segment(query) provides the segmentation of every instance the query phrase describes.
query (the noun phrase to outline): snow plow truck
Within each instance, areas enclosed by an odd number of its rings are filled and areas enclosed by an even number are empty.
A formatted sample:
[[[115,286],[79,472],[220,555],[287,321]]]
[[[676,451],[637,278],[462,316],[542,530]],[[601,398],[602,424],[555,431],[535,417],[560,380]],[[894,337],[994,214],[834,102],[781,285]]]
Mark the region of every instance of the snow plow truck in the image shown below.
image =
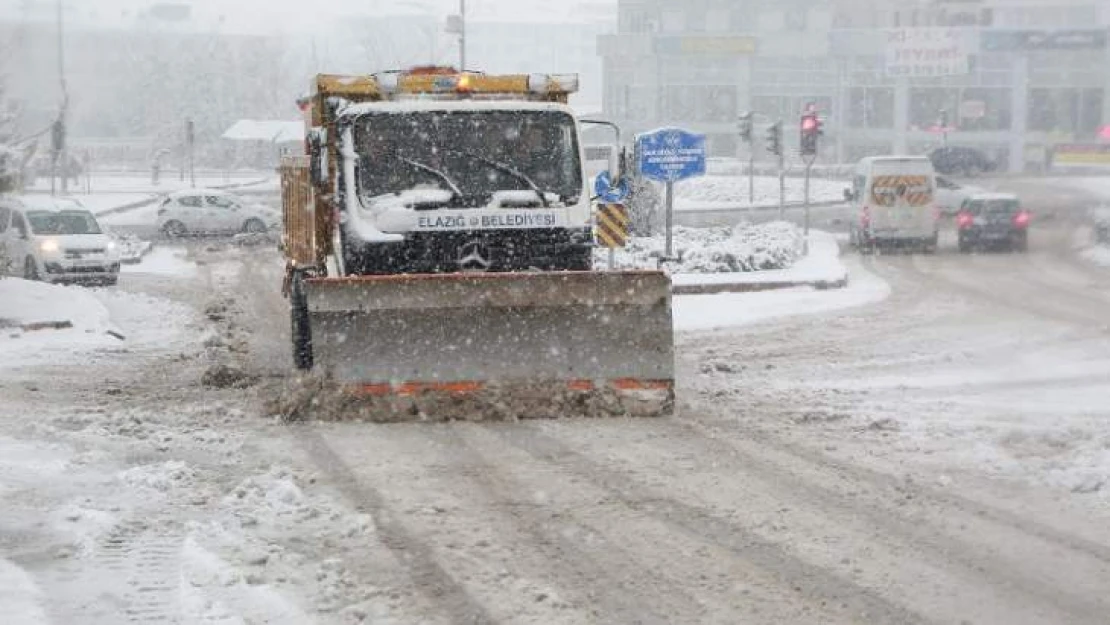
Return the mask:
[[[670,279],[661,271],[604,271],[593,268],[595,202],[584,173],[580,123],[566,102],[577,86],[577,75],[492,75],[436,66],[355,76],[319,75],[301,105],[306,117],[305,154],[282,158],[284,293],[289,300],[294,364],[349,396],[364,399],[373,419],[442,417],[451,419],[554,417],[583,412],[590,416],[667,414],[673,409],[674,385]]]

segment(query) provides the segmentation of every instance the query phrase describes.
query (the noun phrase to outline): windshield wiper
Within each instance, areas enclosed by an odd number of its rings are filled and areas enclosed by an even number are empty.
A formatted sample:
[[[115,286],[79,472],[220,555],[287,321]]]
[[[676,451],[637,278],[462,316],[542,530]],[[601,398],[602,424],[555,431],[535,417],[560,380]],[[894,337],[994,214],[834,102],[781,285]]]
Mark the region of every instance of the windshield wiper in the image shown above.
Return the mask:
[[[504,172],[514,177],[528,185],[538,196],[543,207],[548,209],[550,206],[547,197],[537,184],[526,174],[515,168],[507,164],[494,160],[473,152],[462,150],[456,152],[476,159],[494,168]]]
[[[444,172],[426,164],[406,157],[398,157],[398,159],[418,169],[431,174],[446,183],[453,194],[453,199],[457,199],[463,195],[457,184]]]

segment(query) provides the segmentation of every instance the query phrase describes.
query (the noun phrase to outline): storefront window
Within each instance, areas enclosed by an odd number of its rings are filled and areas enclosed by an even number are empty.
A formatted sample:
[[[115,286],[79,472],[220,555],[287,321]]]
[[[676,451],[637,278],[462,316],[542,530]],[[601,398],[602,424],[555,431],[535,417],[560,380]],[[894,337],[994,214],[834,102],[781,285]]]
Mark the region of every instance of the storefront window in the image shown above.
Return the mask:
[[[1029,100],[1029,129],[1036,131],[1074,134],[1078,138],[1093,136],[1102,122],[1102,114],[1104,94],[1102,89],[1048,88],[1031,89]]]
[[[959,90],[954,88],[912,88],[909,95],[910,100],[909,121],[911,128],[920,129],[928,129],[936,124],[940,116],[942,109],[948,111],[950,121],[954,119],[959,100]]]
[[[729,85],[707,86],[674,86],[665,88],[665,118],[672,122],[728,122],[734,120],[737,112],[736,87]]]
[[[850,89],[847,114],[847,122],[850,127],[861,128],[889,129],[893,127],[893,118],[894,96],[893,89],[882,87],[860,87]]]
[[[998,88],[970,88],[962,90],[958,115],[949,116],[956,124],[959,130],[968,131],[989,131],[1006,130],[1010,128],[1012,123],[1010,98],[1011,90]]]

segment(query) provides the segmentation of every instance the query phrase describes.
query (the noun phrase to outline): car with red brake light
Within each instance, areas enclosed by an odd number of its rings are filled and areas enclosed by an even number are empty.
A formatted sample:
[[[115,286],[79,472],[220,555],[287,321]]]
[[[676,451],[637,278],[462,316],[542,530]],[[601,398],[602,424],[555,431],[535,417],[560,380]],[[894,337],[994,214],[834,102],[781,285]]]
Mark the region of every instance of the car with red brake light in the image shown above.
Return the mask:
[[[965,253],[982,248],[999,248],[1023,252],[1027,250],[1028,242],[1028,231],[1032,218],[1031,213],[1023,208],[1019,198],[1013,194],[993,193],[974,194],[963,201],[956,216],[959,251]]]

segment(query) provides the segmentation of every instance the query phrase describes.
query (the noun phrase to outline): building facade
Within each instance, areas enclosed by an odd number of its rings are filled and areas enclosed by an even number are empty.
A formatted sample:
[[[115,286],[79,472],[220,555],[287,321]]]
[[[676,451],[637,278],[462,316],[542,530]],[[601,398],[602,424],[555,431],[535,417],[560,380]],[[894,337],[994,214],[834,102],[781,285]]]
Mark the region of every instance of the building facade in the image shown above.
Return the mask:
[[[710,152],[721,156],[747,153],[736,134],[736,115],[755,110],[758,124],[784,119],[787,145],[794,148],[799,115],[807,103],[813,102],[827,119],[821,159],[826,162],[849,162],[868,154],[919,153],[942,143],[977,146],[1014,171],[1043,164],[1047,146],[1062,142],[1095,140],[1100,127],[1110,122],[1110,49],[1107,45],[1110,3],[1091,0],[934,0],[930,3],[889,0],[758,0],[689,2],[682,0],[621,0],[617,34],[599,38],[604,74],[604,108],[608,115],[637,131],[668,124],[683,125],[708,135]]]

